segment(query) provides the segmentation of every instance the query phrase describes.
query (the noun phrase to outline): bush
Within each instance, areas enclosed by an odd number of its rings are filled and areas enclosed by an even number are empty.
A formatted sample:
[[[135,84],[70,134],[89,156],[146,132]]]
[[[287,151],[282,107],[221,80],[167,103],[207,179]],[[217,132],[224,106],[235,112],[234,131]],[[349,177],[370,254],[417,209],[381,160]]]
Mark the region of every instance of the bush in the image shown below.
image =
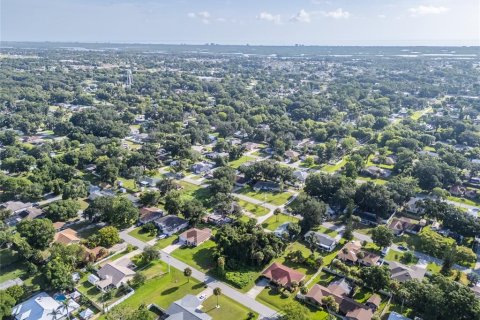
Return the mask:
[[[233,285],[237,287],[238,288],[242,288],[248,285],[250,281],[252,281],[253,280],[251,275],[238,272],[226,272],[225,275],[225,279]]]

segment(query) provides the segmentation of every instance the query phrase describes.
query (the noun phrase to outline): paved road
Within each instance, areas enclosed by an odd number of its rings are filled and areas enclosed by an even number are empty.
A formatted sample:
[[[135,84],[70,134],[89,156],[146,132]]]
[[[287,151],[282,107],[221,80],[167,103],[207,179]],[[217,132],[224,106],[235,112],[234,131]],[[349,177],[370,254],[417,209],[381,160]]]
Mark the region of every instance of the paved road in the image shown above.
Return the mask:
[[[161,260],[179,270],[183,270],[188,267],[188,268],[192,269],[192,277],[202,282],[204,282],[212,289],[217,287],[221,288],[223,294],[236,301],[242,304],[252,310],[260,314],[263,318],[267,318],[272,317],[276,314],[276,311],[260,303],[247,295],[240,292],[236,290],[222,282],[217,280],[214,278],[203,273],[173,257],[167,253],[161,250]]]
[[[224,283],[214,278],[203,273],[173,257],[167,252],[161,249],[161,260],[179,270],[183,270],[188,267],[192,270],[192,277],[202,282],[206,282],[209,288],[213,288],[217,287],[221,288],[223,294],[247,307],[248,308],[258,313],[264,319],[275,318],[276,311],[264,305],[245,294],[240,292]],[[124,241],[137,247],[142,251],[147,245],[147,244],[127,234],[134,228],[133,227],[120,232],[120,236]]]

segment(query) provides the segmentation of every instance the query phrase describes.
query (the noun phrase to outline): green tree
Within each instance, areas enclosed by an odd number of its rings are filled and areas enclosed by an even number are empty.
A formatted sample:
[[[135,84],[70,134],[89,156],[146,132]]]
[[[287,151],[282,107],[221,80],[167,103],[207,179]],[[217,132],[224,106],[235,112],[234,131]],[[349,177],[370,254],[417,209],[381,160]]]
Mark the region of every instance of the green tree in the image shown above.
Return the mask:
[[[61,200],[50,203],[45,210],[46,217],[55,222],[60,221],[66,221],[77,216],[77,214],[80,209],[80,205],[77,201],[73,200]]]
[[[388,269],[389,268],[377,266],[370,267],[365,267],[360,270],[360,277],[367,287],[371,287],[374,291],[378,291],[389,287],[390,281],[390,273]]]
[[[301,304],[297,302],[290,302],[282,307],[280,319],[283,320],[309,320],[310,318],[308,314],[308,309]]]
[[[187,268],[184,269],[184,276],[187,277],[189,283],[190,279],[190,278],[192,274],[192,269],[191,269],[187,267]]]
[[[99,237],[98,238],[98,245],[109,248],[115,244],[119,243],[120,242],[120,238],[118,229],[112,226],[108,226],[99,230],[97,234],[94,235]]]
[[[71,274],[73,270],[70,266],[62,261],[61,258],[56,258],[49,261],[46,266],[46,270],[45,274],[52,288],[56,290],[65,290],[73,288],[73,283]]]
[[[48,247],[53,240],[55,232],[55,230],[50,219],[43,219],[26,220],[22,220],[17,226],[17,230],[22,237],[34,248],[42,250]]]
[[[10,295],[5,291],[0,291],[0,318],[2,319],[6,319],[10,316],[12,315],[12,308],[15,306],[16,300]]]
[[[160,258],[160,252],[154,247],[150,246],[146,246],[143,251],[142,254],[142,259],[147,263]]]
[[[381,225],[373,229],[371,233],[373,242],[377,245],[381,247],[386,247],[390,246],[393,240],[394,236],[392,232],[388,227]]]

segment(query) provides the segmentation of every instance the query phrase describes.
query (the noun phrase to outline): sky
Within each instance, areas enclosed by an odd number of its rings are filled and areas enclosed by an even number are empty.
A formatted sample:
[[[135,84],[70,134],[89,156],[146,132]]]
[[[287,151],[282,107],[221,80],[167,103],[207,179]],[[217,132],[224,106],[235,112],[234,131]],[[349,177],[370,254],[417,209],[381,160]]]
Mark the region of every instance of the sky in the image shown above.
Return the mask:
[[[0,0],[0,41],[54,41],[81,42],[199,44],[207,43],[265,45],[291,45],[295,44],[314,45],[480,45],[480,0],[260,0],[67,0]]]

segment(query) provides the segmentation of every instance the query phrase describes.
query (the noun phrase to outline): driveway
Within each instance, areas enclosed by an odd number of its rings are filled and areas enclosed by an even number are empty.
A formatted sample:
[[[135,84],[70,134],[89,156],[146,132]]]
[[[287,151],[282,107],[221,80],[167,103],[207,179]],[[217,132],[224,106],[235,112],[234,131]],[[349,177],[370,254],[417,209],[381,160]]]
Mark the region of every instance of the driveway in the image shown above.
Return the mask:
[[[177,243],[169,245],[163,249],[163,252],[170,254],[177,249],[181,247],[181,244],[180,243]]]
[[[260,294],[261,291],[265,289],[265,288],[269,283],[269,281],[267,279],[263,278],[257,282],[253,288],[249,290],[246,294],[247,295],[252,298],[255,299],[258,294]]]

